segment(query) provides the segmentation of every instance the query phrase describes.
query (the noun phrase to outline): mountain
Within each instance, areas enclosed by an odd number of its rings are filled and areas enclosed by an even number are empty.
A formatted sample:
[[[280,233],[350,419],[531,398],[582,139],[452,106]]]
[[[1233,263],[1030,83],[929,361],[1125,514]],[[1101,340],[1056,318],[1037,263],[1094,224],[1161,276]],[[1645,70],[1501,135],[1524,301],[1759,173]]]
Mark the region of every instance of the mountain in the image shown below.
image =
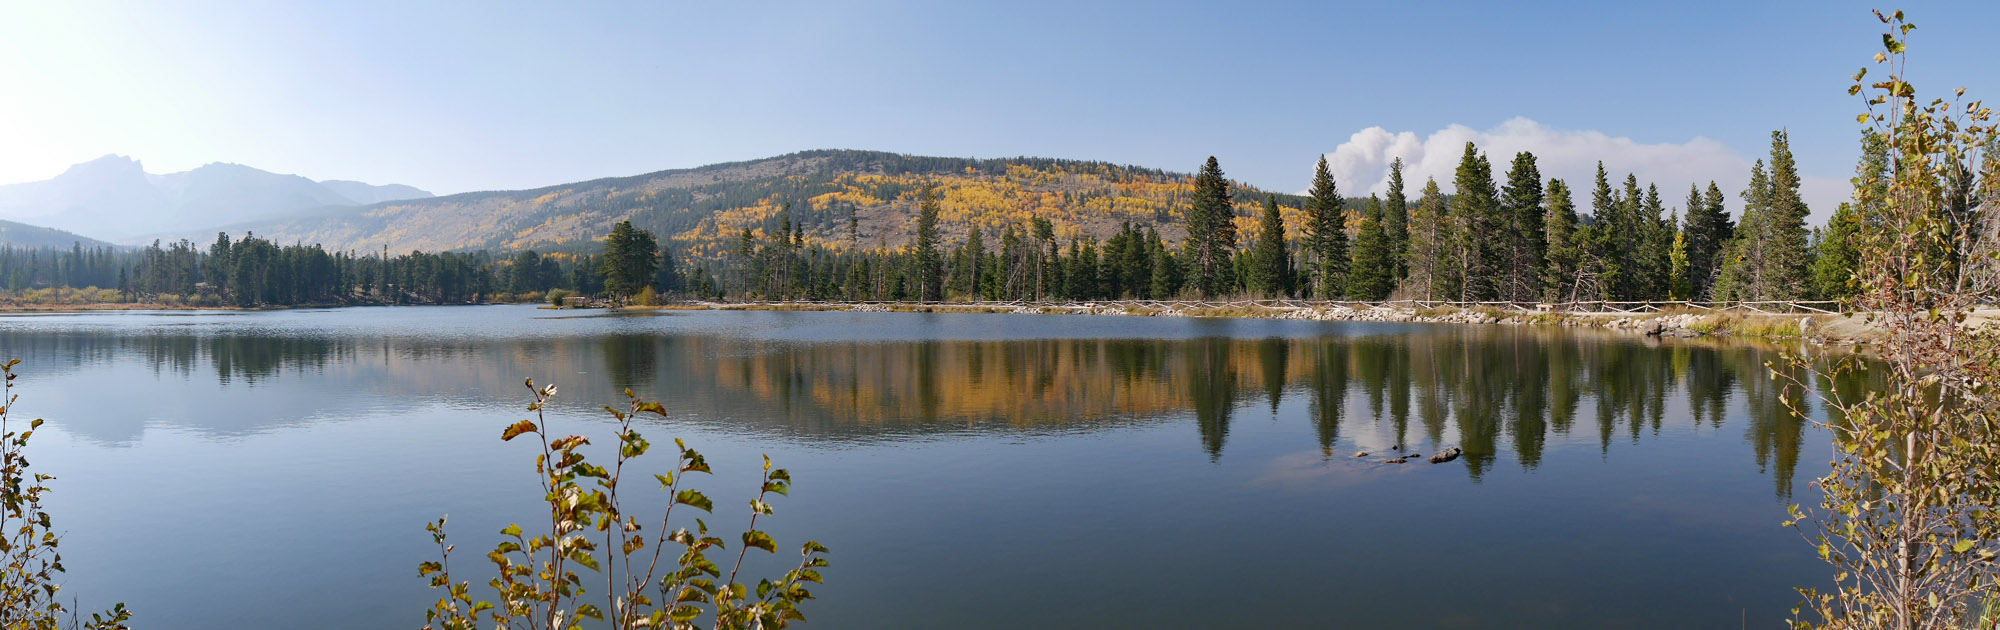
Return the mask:
[[[941,232],[947,240],[963,239],[974,225],[984,230],[993,245],[1007,226],[1026,232],[1035,216],[1049,220],[1064,243],[1073,236],[1110,237],[1124,221],[1158,228],[1169,241],[1181,238],[1180,216],[1191,191],[1191,177],[1181,173],[1098,162],[1041,158],[982,159],[929,157],[851,150],[816,150],[763,159],[573,183],[521,191],[476,192],[422,199],[393,201],[227,226],[234,235],[249,231],[279,242],[319,243],[337,251],[435,251],[469,249],[593,252],[614,223],[626,220],[653,232],[678,252],[713,258],[732,250],[746,228],[758,235],[779,230],[786,203],[806,241],[833,249],[896,247],[911,240],[919,190],[927,181],[937,185],[941,198]],[[1240,237],[1246,241],[1255,233],[1253,217],[1265,194],[1251,187],[1236,186]],[[1289,221],[1296,224],[1301,198],[1280,194]],[[185,235],[196,240],[213,239],[212,231]],[[850,215],[857,229],[849,235]]]
[[[80,244],[85,248],[112,247],[110,243],[84,237],[68,232],[9,221],[0,220],[0,245],[27,248],[65,248]]]
[[[18,220],[112,240],[130,240],[157,233],[181,233],[214,226],[280,218],[337,207],[352,207],[398,198],[430,197],[429,193],[405,185],[376,186],[348,181],[319,182],[297,175],[277,174],[237,164],[215,163],[184,172],[159,175],[145,173],[140,162],[129,157],[112,155],[76,165],[56,177],[45,181],[0,186],[0,219]]]
[[[358,205],[366,205],[395,200],[414,199],[433,197],[431,193],[414,187],[400,184],[374,185],[348,180],[323,180],[318,183]]]

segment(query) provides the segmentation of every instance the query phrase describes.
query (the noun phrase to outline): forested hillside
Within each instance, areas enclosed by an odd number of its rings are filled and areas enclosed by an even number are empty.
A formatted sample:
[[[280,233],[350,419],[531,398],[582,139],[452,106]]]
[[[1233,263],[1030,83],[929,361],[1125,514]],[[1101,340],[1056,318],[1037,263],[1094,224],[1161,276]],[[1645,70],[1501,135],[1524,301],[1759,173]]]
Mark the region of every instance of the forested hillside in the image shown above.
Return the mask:
[[[75,245],[91,247],[105,247],[109,244],[72,233],[55,229],[23,224],[11,221],[0,220],[0,245],[6,245],[25,248],[65,248]]]
[[[735,245],[746,228],[758,239],[777,229],[787,203],[807,245],[835,249],[899,247],[912,241],[918,189],[927,181],[936,184],[941,206],[940,228],[943,238],[961,241],[975,224],[992,234],[1039,216],[1051,222],[1056,236],[1066,242],[1074,235],[1110,239],[1124,222],[1156,228],[1171,241],[1182,238],[1181,214],[1193,185],[1186,174],[1097,162],[1035,158],[981,159],[925,157],[867,151],[821,150],[757,160],[574,183],[524,191],[482,192],[385,203],[288,220],[228,226],[232,234],[251,232],[278,242],[318,243],[333,251],[390,252],[466,250],[592,252],[613,224],[626,220],[659,236],[671,249],[696,259],[717,257]],[[1265,193],[1241,185],[1232,187],[1244,235]],[[1295,223],[1301,198],[1281,194],[1279,201]],[[210,233],[185,235],[198,243],[214,238]]]

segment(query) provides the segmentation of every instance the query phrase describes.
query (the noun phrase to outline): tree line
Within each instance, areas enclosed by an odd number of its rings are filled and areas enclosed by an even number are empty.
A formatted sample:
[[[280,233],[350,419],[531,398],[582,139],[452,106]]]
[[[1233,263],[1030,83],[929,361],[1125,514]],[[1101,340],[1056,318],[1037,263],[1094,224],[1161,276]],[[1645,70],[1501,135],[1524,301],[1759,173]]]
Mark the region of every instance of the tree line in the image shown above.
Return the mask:
[[[1035,217],[991,231],[974,227],[956,244],[940,240],[938,195],[929,185],[920,190],[914,237],[904,246],[867,250],[809,241],[787,204],[774,231],[743,230],[728,253],[684,264],[689,270],[673,289],[707,298],[885,301],[1154,299],[1233,296],[1343,300],[1419,299],[1465,301],[1733,301],[1839,299],[1853,294],[1855,210],[1844,203],[1824,228],[1808,228],[1799,176],[1786,132],[1773,132],[1769,155],[1752,166],[1748,188],[1739,192],[1740,220],[1731,216],[1729,198],[1717,183],[1690,184],[1685,200],[1670,209],[1657,184],[1642,184],[1634,174],[1615,181],[1601,162],[1587,192],[1587,213],[1577,206],[1577,188],[1562,179],[1542,178],[1532,152],[1514,154],[1502,178],[1475,144],[1468,142],[1447,191],[1436,179],[1426,180],[1411,201],[1400,158],[1391,164],[1388,191],[1359,200],[1344,197],[1322,158],[1302,207],[1300,229],[1288,229],[1277,195],[1265,195],[1247,245],[1239,247],[1237,193],[1213,156],[1195,174],[1181,220],[1187,236],[1178,243],[1166,242],[1155,227],[1124,222],[1113,236],[1101,241],[1085,234],[1059,240],[1049,221]],[[1857,183],[1888,167],[1880,138],[1865,135]]]
[[[1467,143],[1449,189],[1429,178],[1410,200],[1402,160],[1392,161],[1386,194],[1345,198],[1322,157],[1307,195],[1285,199],[1304,215],[1289,229],[1278,196],[1265,194],[1248,239],[1238,239],[1239,195],[1213,156],[1194,175],[1180,218],[1186,237],[1170,243],[1155,226],[1125,221],[1104,240],[1080,233],[1063,240],[1053,222],[1038,215],[991,230],[973,226],[958,243],[943,242],[938,190],[920,186],[912,239],[904,245],[862,248],[857,217],[848,216],[845,242],[807,237],[808,223],[784,203],[773,229],[744,229],[717,255],[676,255],[652,232],[621,221],[602,242],[601,254],[452,252],[330,252],[316,245],[281,245],[250,235],[236,241],[224,234],[205,249],[185,241],[130,250],[73,246],[70,250],[0,248],[0,283],[13,292],[36,287],[115,287],[130,301],[171,295],[201,303],[242,305],[455,303],[538,298],[551,291],[626,299],[679,298],[855,301],[1074,300],[1247,297],[1343,300],[1596,301],[1839,299],[1850,295],[1857,211],[1844,203],[1824,229],[1810,229],[1787,134],[1774,131],[1769,156],[1753,164],[1738,220],[1731,217],[1728,197],[1716,183],[1690,184],[1685,200],[1670,210],[1658,187],[1629,174],[1617,185],[1601,162],[1581,213],[1571,183],[1541,176],[1532,152],[1514,154],[1502,178],[1475,144]],[[1878,137],[1864,134],[1856,182],[1882,180],[1887,149]]]

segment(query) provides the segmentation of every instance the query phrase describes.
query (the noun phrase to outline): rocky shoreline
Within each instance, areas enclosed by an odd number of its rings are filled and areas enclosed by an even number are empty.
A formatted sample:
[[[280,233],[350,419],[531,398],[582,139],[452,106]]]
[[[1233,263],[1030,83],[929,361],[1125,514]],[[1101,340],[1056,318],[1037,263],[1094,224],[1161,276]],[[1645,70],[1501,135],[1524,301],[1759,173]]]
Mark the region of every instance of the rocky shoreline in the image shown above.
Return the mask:
[[[1191,304],[1187,303],[1093,302],[1064,304],[957,304],[809,303],[753,304],[704,303],[694,308],[757,310],[840,310],[860,312],[915,312],[1048,314],[1177,317],[1221,317],[1329,321],[1495,325],[1529,325],[1589,328],[1661,338],[1735,337],[1769,340],[1799,340],[1816,344],[1864,344],[1872,337],[1871,331],[1856,318],[1837,315],[1776,314],[1727,311],[1643,313],[1590,313],[1506,310],[1491,308],[1419,308],[1392,304],[1275,306],[1246,303]]]

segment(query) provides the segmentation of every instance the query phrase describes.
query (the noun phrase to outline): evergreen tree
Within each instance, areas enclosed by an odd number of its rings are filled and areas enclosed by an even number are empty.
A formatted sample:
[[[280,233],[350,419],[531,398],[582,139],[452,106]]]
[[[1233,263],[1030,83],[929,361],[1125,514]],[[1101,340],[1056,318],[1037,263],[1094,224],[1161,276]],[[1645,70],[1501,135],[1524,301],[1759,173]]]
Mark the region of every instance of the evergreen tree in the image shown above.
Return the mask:
[[[1852,282],[1860,259],[1856,233],[1860,228],[1860,214],[1851,204],[1842,203],[1830,219],[1817,245],[1817,252],[1814,263],[1814,298],[1842,300],[1855,296],[1859,287]],[[1876,200],[1880,197],[1864,197]]]
[[[1186,215],[1188,256],[1192,282],[1202,299],[1209,299],[1226,289],[1231,271],[1231,253],[1234,248],[1236,231],[1228,184],[1215,157],[1211,156],[1200,170],[1195,181],[1192,203]]]
[[[1355,245],[1353,263],[1350,267],[1348,293],[1354,300],[1377,301],[1387,298],[1392,288],[1393,270],[1389,257],[1388,243],[1383,223],[1383,207],[1378,197],[1371,195],[1365,207]]]
[[[1668,300],[1689,300],[1692,290],[1689,263],[1687,233],[1683,230],[1675,229],[1669,257],[1670,279],[1668,294]],[[1678,220],[1670,221],[1670,225],[1677,224]]]
[[[1880,132],[1871,127],[1862,131],[1862,156],[1852,180],[1856,198],[1866,206],[1840,205],[1829,221],[1818,245],[1814,263],[1814,272],[1817,297],[1824,299],[1845,299],[1854,296],[1859,288],[1850,281],[1859,264],[1857,233],[1863,229],[1863,216],[1881,216],[1883,203],[1888,197],[1889,173],[1888,144]]]
[[[1583,263],[1587,268],[1583,273],[1593,279],[1597,299],[1616,299],[1615,289],[1624,282],[1624,263],[1626,252],[1620,249],[1626,246],[1621,236],[1627,230],[1620,217],[1619,203],[1608,182],[1607,173],[1601,161],[1598,164],[1592,196],[1592,221],[1587,231],[1589,238],[1585,239]]]
[[[1546,244],[1544,274],[1545,299],[1552,301],[1574,301],[1578,297],[1575,292],[1580,264],[1584,254],[1578,232],[1578,219],[1568,186],[1560,179],[1551,179],[1548,184],[1545,205]]]
[[[1781,130],[1772,133],[1769,205],[1765,229],[1768,242],[1765,252],[1770,268],[1770,299],[1790,300],[1803,298],[1811,288],[1812,252],[1806,221],[1809,210],[1800,193],[1800,179],[1786,132]]]
[[[1535,157],[1532,153],[1523,151],[1516,155],[1510,168],[1507,184],[1500,194],[1501,210],[1507,222],[1502,234],[1506,241],[1507,252],[1504,259],[1507,275],[1499,293],[1503,299],[1515,301],[1531,301],[1541,298],[1542,266],[1544,262],[1547,239],[1544,226],[1543,189]]]
[[[1688,266],[1689,300],[1710,300],[1724,247],[1734,231],[1734,224],[1723,205],[1724,196],[1715,182],[1711,182],[1706,195],[1691,183],[1682,231],[1685,235]]]
[[[1403,173],[1404,165],[1401,158],[1397,157],[1391,163],[1386,197],[1384,203],[1384,226],[1395,279],[1399,281],[1408,276],[1407,254],[1409,247],[1409,208],[1407,203]]]
[[[984,264],[986,260],[986,254],[983,242],[982,230],[975,224],[969,230],[968,241],[964,247],[967,263],[965,293],[973,299],[977,299],[984,273]]]
[[[1766,280],[1767,276],[1765,227],[1770,189],[1770,180],[1766,173],[1764,163],[1761,159],[1753,164],[1749,186],[1741,195],[1745,203],[1741,219],[1725,248],[1716,286],[1716,299],[1728,301],[1763,300],[1770,294]]]
[[[1163,244],[1156,239],[1152,248],[1151,296],[1155,299],[1171,299],[1179,292],[1181,284],[1181,272],[1174,257]]]
[[[920,286],[919,299],[924,302],[937,302],[943,299],[943,263],[938,247],[938,221],[940,209],[935,189],[932,184],[926,183],[920,194],[918,216],[916,220],[915,268],[914,273]]]
[[[1320,299],[1333,299],[1345,291],[1348,257],[1344,202],[1330,173],[1325,157],[1322,155],[1317,165],[1306,208],[1305,232],[1306,230],[1310,287],[1313,297]]]
[[[1448,251],[1453,240],[1448,209],[1438,183],[1433,178],[1428,180],[1410,217],[1410,240],[1407,258],[1409,274],[1405,281],[1411,295],[1427,300],[1435,300],[1451,294],[1445,278],[1450,263]]]
[[[648,231],[634,228],[630,221],[621,221],[615,225],[605,241],[604,252],[600,259],[598,273],[602,276],[605,289],[616,297],[629,297],[651,284],[658,265],[657,256],[658,245],[654,236]]]
[[[1260,220],[1260,232],[1254,248],[1249,285],[1250,290],[1267,298],[1285,297],[1285,277],[1289,264],[1282,217],[1274,195],[1267,194]]]
[[[1497,295],[1494,279],[1503,245],[1493,238],[1495,228],[1503,223],[1489,160],[1468,141],[1454,178],[1455,192],[1451,207],[1455,266],[1451,275],[1452,284],[1458,289],[1455,296],[1460,301],[1475,301],[1490,300]]]
[[[1635,267],[1641,281],[1636,283],[1633,298],[1641,300],[1656,300],[1665,298],[1670,292],[1673,277],[1671,260],[1676,221],[1668,220],[1657,186],[1649,185],[1636,217],[1636,228],[1640,239],[1635,249]]]

